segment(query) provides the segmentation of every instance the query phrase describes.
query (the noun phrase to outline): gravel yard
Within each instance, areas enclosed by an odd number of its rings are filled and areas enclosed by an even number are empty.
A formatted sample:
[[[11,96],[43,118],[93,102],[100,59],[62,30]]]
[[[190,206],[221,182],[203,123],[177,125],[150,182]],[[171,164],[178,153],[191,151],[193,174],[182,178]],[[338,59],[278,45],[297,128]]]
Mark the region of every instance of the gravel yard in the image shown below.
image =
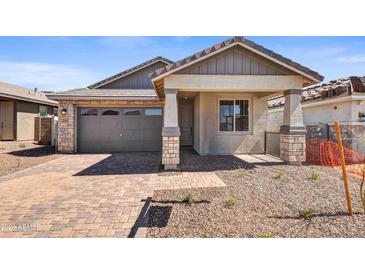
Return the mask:
[[[365,237],[365,218],[360,200],[359,189],[360,180],[354,177],[350,177],[351,194],[354,212],[354,217],[348,217],[345,196],[339,170],[316,166],[291,166],[278,163],[270,163],[250,164],[233,156],[199,156],[191,152],[182,152],[182,171],[214,171],[227,186],[216,188],[205,188],[181,190],[155,191],[150,207],[148,229],[148,237]]]
[[[15,172],[24,169],[50,161],[57,158],[62,155],[54,154],[54,149],[48,146],[41,146],[29,141],[18,142],[16,141],[0,141],[0,176],[4,176]]]

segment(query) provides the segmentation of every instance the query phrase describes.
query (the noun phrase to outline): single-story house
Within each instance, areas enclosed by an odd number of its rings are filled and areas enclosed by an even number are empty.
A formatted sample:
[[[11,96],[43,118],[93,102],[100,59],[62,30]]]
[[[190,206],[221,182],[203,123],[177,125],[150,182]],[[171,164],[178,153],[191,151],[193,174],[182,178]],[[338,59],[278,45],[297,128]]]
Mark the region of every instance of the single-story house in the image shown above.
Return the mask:
[[[307,138],[312,139],[330,139],[334,137],[334,123],[338,121],[342,130],[344,142],[353,149],[365,152],[365,76],[352,76],[327,82],[322,84],[309,87],[303,89],[301,98],[303,117],[303,122],[307,129]],[[267,130],[270,132],[279,132],[282,125],[285,105],[285,99],[282,95],[269,100],[268,105],[268,119]]]
[[[267,122],[267,102],[269,98],[283,94],[289,103],[285,105],[285,113],[281,130],[281,158],[290,163],[299,163],[305,161],[305,128],[303,124],[300,101],[302,88],[322,81],[324,77],[314,71],[242,37],[235,37],[196,53],[177,62],[173,62],[165,58],[158,57],[96,83],[86,88],[51,94],[49,98],[59,101],[58,150],[65,153],[84,152],[132,151],[162,150],[162,163],[166,169],[174,169],[180,162],[180,146],[190,146],[200,155],[226,154],[264,153],[264,138]]]
[[[21,141],[34,139],[35,117],[47,115],[57,114],[57,110],[58,102],[51,100],[46,97],[45,93],[21,87],[7,83],[0,82],[0,140],[14,140]]]

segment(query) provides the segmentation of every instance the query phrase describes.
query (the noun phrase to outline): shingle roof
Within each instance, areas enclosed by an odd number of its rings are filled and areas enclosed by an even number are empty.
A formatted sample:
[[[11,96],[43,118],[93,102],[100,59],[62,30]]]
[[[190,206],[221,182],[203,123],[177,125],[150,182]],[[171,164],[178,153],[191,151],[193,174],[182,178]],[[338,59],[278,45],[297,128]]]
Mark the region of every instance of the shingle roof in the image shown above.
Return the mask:
[[[123,97],[133,98],[136,97],[141,97],[150,99],[157,98],[156,92],[152,89],[94,89],[82,88],[80,89],[75,89],[63,92],[59,92],[48,95],[51,98],[55,99],[76,98],[81,98],[85,97],[85,99],[97,98],[106,97],[110,98]]]
[[[47,98],[45,93],[38,91],[36,91],[22,87],[0,81],[0,97],[3,97],[13,99],[30,102],[38,103],[48,105],[56,106],[59,104],[55,101],[51,100]]]
[[[126,70],[100,81],[89,86],[87,87],[91,89],[92,89],[102,85],[111,81],[125,76],[144,67],[159,61],[169,64],[173,63],[172,61],[166,58],[159,56],[158,56],[154,58],[146,61],[140,64]]]
[[[232,44],[237,43],[241,43],[258,51],[273,58],[278,60],[306,74],[311,76],[320,82],[325,78],[318,73],[302,65],[280,55],[253,42],[243,37],[234,37],[220,43],[216,44],[209,48],[207,48],[190,56],[157,70],[149,76],[153,79],[161,75],[176,69],[184,65],[201,58],[216,51],[220,50]]]
[[[356,93],[365,93],[365,76],[358,77],[357,75],[330,81],[326,83],[305,88],[302,92],[302,103],[309,103],[334,97],[338,96],[345,93],[349,95]],[[271,109],[280,107],[285,104],[285,100],[284,96],[279,96],[272,99],[268,101],[268,108]]]

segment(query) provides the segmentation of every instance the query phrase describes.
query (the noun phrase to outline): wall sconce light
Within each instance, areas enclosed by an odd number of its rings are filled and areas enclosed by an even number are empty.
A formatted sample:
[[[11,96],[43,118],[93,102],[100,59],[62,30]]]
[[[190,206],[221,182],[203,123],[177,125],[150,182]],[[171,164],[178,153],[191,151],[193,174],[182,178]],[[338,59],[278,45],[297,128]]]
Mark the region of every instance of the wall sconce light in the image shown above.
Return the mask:
[[[61,115],[66,115],[67,113],[67,109],[62,109],[61,111]]]

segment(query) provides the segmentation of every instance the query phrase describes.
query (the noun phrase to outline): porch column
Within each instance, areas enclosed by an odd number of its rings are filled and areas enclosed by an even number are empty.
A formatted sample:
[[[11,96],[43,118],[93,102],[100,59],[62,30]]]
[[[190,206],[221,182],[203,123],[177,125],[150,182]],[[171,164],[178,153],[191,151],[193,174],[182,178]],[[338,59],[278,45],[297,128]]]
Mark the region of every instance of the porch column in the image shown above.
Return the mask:
[[[167,170],[176,169],[178,164],[180,163],[179,153],[180,141],[180,131],[178,123],[178,116],[177,93],[177,89],[164,89],[165,94],[164,117],[162,133],[162,164],[164,165],[164,169]]]
[[[285,100],[284,111],[283,124],[280,129],[280,158],[284,161],[290,164],[300,164],[306,161],[306,129],[304,125],[303,120],[301,101],[301,94],[302,90],[298,89],[291,89],[284,92]]]

